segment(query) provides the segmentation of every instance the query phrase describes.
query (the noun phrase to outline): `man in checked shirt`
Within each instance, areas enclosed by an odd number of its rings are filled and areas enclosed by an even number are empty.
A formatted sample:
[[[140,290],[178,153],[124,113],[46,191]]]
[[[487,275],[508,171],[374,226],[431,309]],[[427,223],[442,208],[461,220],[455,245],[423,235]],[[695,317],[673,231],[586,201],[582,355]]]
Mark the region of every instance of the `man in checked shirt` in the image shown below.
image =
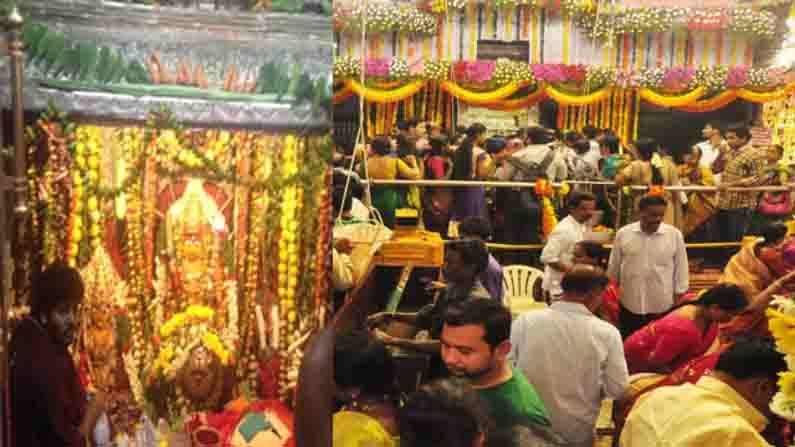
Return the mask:
[[[720,193],[718,201],[718,225],[722,242],[738,242],[742,240],[753,212],[757,206],[760,194],[756,192],[725,191],[730,187],[746,187],[766,185],[771,182],[772,178],[766,167],[767,147],[753,147],[750,143],[750,132],[748,127],[744,125],[734,125],[727,128],[725,136],[729,149],[726,157],[728,161],[722,176],[722,181],[719,187]]]

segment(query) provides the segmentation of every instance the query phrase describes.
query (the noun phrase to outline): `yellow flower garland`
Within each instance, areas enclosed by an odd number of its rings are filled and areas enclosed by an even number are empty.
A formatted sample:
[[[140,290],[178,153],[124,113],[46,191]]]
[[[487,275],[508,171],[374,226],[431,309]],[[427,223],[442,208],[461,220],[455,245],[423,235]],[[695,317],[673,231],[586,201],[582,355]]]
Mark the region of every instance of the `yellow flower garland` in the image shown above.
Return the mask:
[[[542,230],[545,240],[547,239],[557,224],[558,223],[554,208],[551,201],[549,197],[543,197],[543,205],[542,226]]]
[[[775,91],[762,93],[746,89],[739,89],[737,92],[738,97],[751,102],[758,103],[762,103],[781,99],[795,92],[795,83],[794,83]]]
[[[738,95],[735,89],[727,90],[711,98],[704,100],[700,100],[686,106],[678,107],[678,109],[684,111],[701,113],[714,111],[727,105],[737,99]]]
[[[612,90],[611,88],[604,88],[595,92],[585,95],[570,95],[557,89],[550,85],[548,85],[544,88],[547,95],[561,105],[566,106],[583,106],[604,100]]]
[[[649,89],[645,88],[639,90],[640,97],[644,100],[658,106],[665,107],[679,107],[686,106],[695,102],[704,94],[704,87],[698,87],[690,92],[682,95],[674,96],[661,95]]]
[[[510,83],[491,92],[478,93],[464,88],[450,81],[444,81],[439,85],[444,91],[464,102],[476,105],[483,105],[506,98],[512,95],[527,84],[526,82],[518,83]]]
[[[413,81],[401,87],[390,90],[381,90],[369,88],[354,80],[350,80],[345,84],[356,94],[363,97],[368,101],[379,103],[384,103],[397,102],[413,96],[415,94],[426,85],[426,81],[421,80]]]
[[[509,100],[503,100],[482,104],[484,107],[495,110],[506,111],[513,111],[531,107],[547,97],[544,87],[539,87],[536,91],[530,94],[525,98]]]

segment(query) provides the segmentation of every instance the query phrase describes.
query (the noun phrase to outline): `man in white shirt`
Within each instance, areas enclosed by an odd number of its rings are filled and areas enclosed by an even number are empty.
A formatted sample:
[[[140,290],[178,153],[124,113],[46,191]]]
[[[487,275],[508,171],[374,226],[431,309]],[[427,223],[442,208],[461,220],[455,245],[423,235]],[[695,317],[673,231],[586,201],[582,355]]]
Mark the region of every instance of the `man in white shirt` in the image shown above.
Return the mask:
[[[639,202],[639,221],[622,227],[616,235],[609,262],[608,274],[618,283],[621,291],[619,316],[621,333],[626,338],[670,309],[679,298],[688,290],[689,284],[688,260],[682,233],[676,228],[662,222],[668,204],[662,196],[644,196]]]
[[[590,193],[582,192],[572,192],[568,201],[569,215],[560,221],[549,236],[540,256],[540,260],[545,266],[544,276],[542,282],[542,287],[546,294],[553,300],[559,299],[562,293],[560,282],[565,272],[571,269],[575,245],[582,240],[589,229],[587,224],[591,219],[596,208],[596,197]]]
[[[572,447],[592,447],[595,426],[604,398],[621,399],[628,385],[628,373],[621,336],[616,328],[595,316],[593,312],[601,306],[603,293],[609,279],[600,268],[584,265],[576,265],[567,273],[562,282],[564,292],[560,301],[554,303],[547,309],[526,312],[513,322],[511,330],[511,352],[509,357],[535,388],[547,408],[552,430],[566,441],[564,445]]]
[[[713,169],[713,164],[722,150],[727,150],[727,144],[722,135],[722,131],[718,124],[714,122],[711,122],[706,124],[701,133],[706,140],[696,145],[700,149],[702,154],[700,162],[700,166]],[[716,172],[716,182],[720,174]]]

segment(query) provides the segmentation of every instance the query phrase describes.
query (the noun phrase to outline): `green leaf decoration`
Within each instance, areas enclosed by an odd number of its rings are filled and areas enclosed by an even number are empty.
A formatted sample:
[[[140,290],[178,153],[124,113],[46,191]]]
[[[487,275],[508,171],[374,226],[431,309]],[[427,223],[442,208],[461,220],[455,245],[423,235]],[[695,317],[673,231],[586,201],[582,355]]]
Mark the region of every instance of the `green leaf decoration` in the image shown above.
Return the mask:
[[[279,74],[275,64],[271,62],[267,62],[261,67],[257,82],[256,92],[261,94],[270,93],[276,93],[276,82],[278,79]]]
[[[302,73],[301,67],[297,64],[293,64],[291,70],[289,77],[289,82],[287,90],[287,94],[291,96],[297,96],[298,89],[300,85]]]
[[[31,57],[30,62],[32,63],[36,63],[46,54],[47,50],[53,43],[57,38],[57,35],[47,30],[45,34],[37,44],[34,50],[30,53]]]
[[[49,73],[55,66],[67,48],[67,43],[63,35],[56,34],[50,42],[48,48],[46,48],[44,58],[43,56],[44,67],[43,69],[44,73]]]
[[[130,63],[126,73],[126,82],[133,84],[147,84],[151,82],[149,76],[149,74],[145,67],[137,60]]]
[[[79,79],[84,80],[91,79],[94,75],[98,61],[98,51],[96,46],[86,42],[82,42],[78,44],[79,59],[80,65]]]
[[[115,84],[121,82],[124,76],[126,71],[126,67],[125,62],[123,58],[119,52],[114,52],[113,56],[111,69],[108,76],[107,82]]]
[[[96,72],[95,79],[100,82],[105,83],[107,82],[110,76],[110,72],[112,69],[112,63],[113,53],[111,49],[103,45],[99,53],[98,61],[96,67]]]
[[[79,52],[78,48],[71,48],[65,52],[65,59],[61,74],[66,77],[70,79],[74,79],[78,76],[80,69],[80,61]]]
[[[48,76],[56,78],[63,72],[66,66],[69,55],[72,49],[67,47],[62,50],[59,55],[48,70]]]
[[[38,47],[47,33],[47,28],[43,25],[36,23],[25,24],[22,34],[22,39],[27,47],[27,53],[29,56],[27,60],[28,65],[32,63]]]

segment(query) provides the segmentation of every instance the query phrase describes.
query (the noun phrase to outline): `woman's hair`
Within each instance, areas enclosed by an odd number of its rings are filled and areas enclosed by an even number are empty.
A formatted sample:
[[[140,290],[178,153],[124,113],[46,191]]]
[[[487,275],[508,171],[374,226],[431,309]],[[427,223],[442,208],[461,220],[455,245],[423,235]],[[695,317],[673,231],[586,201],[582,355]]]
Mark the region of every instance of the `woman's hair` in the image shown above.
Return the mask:
[[[79,272],[74,268],[61,261],[56,261],[35,277],[32,285],[31,314],[36,315],[47,315],[63,302],[76,305],[82,301],[84,294],[84,284]]]
[[[476,391],[464,386],[459,386],[448,380],[444,380],[426,385],[410,395],[404,406],[400,411],[399,421],[400,429],[400,447],[471,447],[477,442],[481,435],[487,432],[490,425],[486,410]]]
[[[738,311],[744,309],[748,304],[748,300],[745,293],[742,288],[734,284],[724,284],[718,284],[709,289],[705,292],[696,300],[685,304],[690,304],[700,306],[716,305],[721,309],[727,311]]]
[[[409,156],[416,155],[417,138],[401,135],[397,137],[398,147],[398,156],[402,158]]]
[[[587,256],[596,260],[598,266],[603,269],[607,268],[610,253],[611,252],[600,243],[593,241],[584,240],[577,243],[584,251]]]
[[[479,136],[483,134],[486,130],[485,126],[476,122],[470,126],[466,132],[466,137],[458,148],[455,153],[452,172],[451,179],[456,180],[471,180],[474,172],[473,159],[473,153],[475,142]]]
[[[761,235],[764,239],[763,244],[767,246],[774,245],[778,243],[786,237],[788,230],[785,224],[777,223],[771,223],[764,226],[761,230]]]
[[[654,166],[651,161],[655,153],[657,153],[659,149],[659,145],[653,138],[641,138],[636,141],[636,147],[641,160],[649,162],[652,172],[652,184],[657,185],[662,185],[664,181],[662,174],[658,167]]]
[[[377,136],[372,139],[370,144],[373,151],[380,155],[388,155],[391,151],[391,143],[388,137],[381,135],[382,136]]]
[[[444,137],[433,137],[429,139],[430,149],[430,156],[441,156],[444,154],[446,146],[448,145],[447,139]]]
[[[606,134],[603,138],[601,142],[602,146],[607,148],[610,154],[615,154],[619,152],[619,147],[620,141],[618,137],[612,134]]]
[[[380,394],[391,394],[395,392],[396,386],[395,367],[391,356],[385,344],[364,331],[354,331],[340,334],[335,337],[334,358],[334,380],[337,385],[344,388],[359,387],[363,394],[375,395]]]

